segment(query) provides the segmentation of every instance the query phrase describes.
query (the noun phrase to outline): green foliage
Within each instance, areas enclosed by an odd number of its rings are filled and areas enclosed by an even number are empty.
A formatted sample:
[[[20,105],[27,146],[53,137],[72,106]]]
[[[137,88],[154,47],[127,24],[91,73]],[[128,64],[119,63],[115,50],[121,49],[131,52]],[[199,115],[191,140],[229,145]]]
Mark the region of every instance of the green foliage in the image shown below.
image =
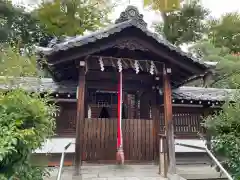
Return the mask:
[[[86,30],[93,31],[104,25],[104,23],[108,22],[108,14],[110,11],[111,6],[111,2],[107,0],[98,1],[92,0],[76,0],[68,1],[56,0],[51,1],[47,1],[42,3],[40,7],[36,11],[36,15],[42,25],[46,27],[47,33],[58,37],[65,35],[70,36],[74,36],[79,34],[83,34]]]
[[[0,44],[0,76],[4,76],[0,78],[0,83],[10,83],[8,82],[14,83],[11,81],[16,81],[20,80],[12,77],[49,77],[50,75],[49,73],[43,72],[45,71],[40,68],[36,68],[41,66],[41,64],[37,63],[37,61],[35,55],[32,55],[24,53],[19,53],[18,48],[14,48],[6,44]]]
[[[222,57],[223,56],[228,55],[230,53],[228,48],[222,47],[218,47],[220,48],[215,47],[211,42],[204,40],[206,41],[200,41],[195,43],[193,46],[189,47],[189,49],[188,50],[197,57],[199,58],[203,58],[204,61],[217,62],[219,62]]]
[[[230,89],[240,88],[240,56],[238,56],[230,54],[229,55],[230,51],[228,48],[222,47],[214,47],[214,45],[208,41],[204,41],[197,43],[189,49],[190,52],[203,61],[207,61],[218,62],[217,66],[214,69],[214,73],[212,78],[208,83],[210,87],[223,88],[232,88]]]
[[[0,43],[9,43],[13,46],[18,46],[19,48],[32,46],[30,45],[34,44],[39,43],[47,43],[44,41],[46,41],[50,38],[48,34],[45,34],[44,30],[44,26],[41,26],[31,12],[26,12],[26,11],[23,7],[19,7],[13,6],[11,1],[7,0],[0,0]]]
[[[36,77],[38,73],[37,66],[36,58],[33,56],[22,55],[18,52],[17,48],[15,49],[5,44],[1,44],[3,45],[0,45],[0,74],[1,76],[10,77],[22,77],[26,76],[31,77]]]
[[[165,36],[167,40],[176,45],[180,45],[184,43],[188,43],[195,42],[198,40],[202,39],[203,36],[207,29],[205,24],[204,21],[209,12],[197,1],[193,1],[189,4],[185,4],[181,7],[179,11],[175,11],[167,13],[162,13],[163,21],[162,23],[156,24],[155,29],[156,32]]]
[[[228,47],[232,53],[235,53],[240,52],[240,14],[236,12],[232,13],[228,13],[224,15],[218,19],[213,19],[208,22],[209,28],[208,36],[212,43],[217,47]]]
[[[240,179],[240,160],[239,156],[240,152],[240,121],[239,116],[240,110],[239,95],[236,95],[235,100],[237,101],[234,103],[227,103],[222,107],[222,111],[221,111],[214,115],[207,117],[204,124],[212,133],[213,137],[213,149],[216,154],[220,157],[223,157],[224,161],[223,164],[228,171],[237,179]]]
[[[6,87],[8,88],[8,92],[0,92],[0,171],[0,179],[10,179],[8,178],[23,180],[37,179],[42,180],[43,176],[47,173],[45,169],[36,167],[31,164],[30,157],[33,151],[40,147],[45,140],[54,134],[55,122],[54,116],[57,110],[55,104],[51,103],[50,104],[51,98],[47,95],[43,97],[38,92],[30,94],[31,93],[25,91],[20,87],[31,89],[32,84],[24,82],[24,77],[27,76],[35,77],[35,81],[33,85],[36,90],[37,82],[37,77],[38,72],[36,68],[36,60],[28,56],[23,56],[19,54],[19,52],[8,46],[2,46],[0,53],[0,70],[4,76],[1,76],[1,88]],[[19,83],[20,77],[23,77],[21,83]]]
[[[55,126],[55,120],[53,116],[56,110],[55,106],[49,103],[50,99],[46,98],[41,98],[39,94],[31,94],[27,93],[20,89],[18,89],[5,94],[0,94],[0,124],[1,128],[0,137],[0,171],[8,177],[10,177],[16,173],[14,172],[18,172],[28,161],[32,152],[33,151],[41,146],[45,139],[53,135],[53,131]]]
[[[46,168],[42,167],[36,167],[26,164],[25,166],[21,166],[21,167],[15,175],[14,177],[16,177],[20,180],[43,180],[43,177],[49,177],[50,175],[50,170]]]
[[[144,0],[144,6],[151,6],[154,10],[158,10],[164,12],[169,12],[177,10],[180,8],[180,2],[183,0]]]
[[[86,30],[93,31],[104,25],[108,22],[108,14],[113,6],[110,0],[103,0],[99,1],[95,0],[81,0],[63,1],[59,0],[49,1],[43,1],[38,8],[29,12],[23,7],[19,7],[14,6],[10,0],[0,0],[0,43],[10,43],[14,47],[23,48],[30,47],[34,44],[39,44],[42,46],[46,46],[48,43],[54,36],[59,37],[64,36],[62,35],[73,36],[79,34],[83,34]]]

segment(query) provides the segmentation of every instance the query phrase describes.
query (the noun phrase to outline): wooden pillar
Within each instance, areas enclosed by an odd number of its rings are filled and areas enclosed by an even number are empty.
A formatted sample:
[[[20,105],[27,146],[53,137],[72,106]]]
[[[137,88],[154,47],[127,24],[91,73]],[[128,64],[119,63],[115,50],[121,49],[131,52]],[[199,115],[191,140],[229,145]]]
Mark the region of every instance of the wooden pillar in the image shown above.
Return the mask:
[[[79,76],[77,94],[77,112],[76,133],[75,152],[75,174],[78,175],[79,175],[81,163],[82,163],[82,159],[83,137],[83,124],[85,117],[85,63],[84,61],[80,61],[79,72]]]
[[[171,69],[164,66],[163,71],[163,87],[164,105],[164,111],[165,129],[167,138],[168,146],[169,165],[169,167],[168,172],[172,174],[176,174],[176,165],[175,150],[174,131],[172,109],[172,92],[169,74],[171,73]]]

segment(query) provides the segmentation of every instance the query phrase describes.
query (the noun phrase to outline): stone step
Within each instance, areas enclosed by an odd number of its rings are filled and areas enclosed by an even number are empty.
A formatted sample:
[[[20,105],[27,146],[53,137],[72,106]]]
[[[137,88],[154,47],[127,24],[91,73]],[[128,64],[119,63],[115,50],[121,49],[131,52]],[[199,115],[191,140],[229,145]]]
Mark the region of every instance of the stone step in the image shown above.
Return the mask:
[[[210,165],[212,161],[209,156],[204,152],[200,152],[196,153],[190,152],[192,153],[176,153],[176,161],[177,165],[193,165],[193,166],[198,164],[201,165],[201,164]]]
[[[85,165],[81,167],[81,176],[74,176],[74,167],[64,167],[62,174],[62,180],[119,180],[163,180],[165,179],[158,174],[158,165],[153,165],[147,164],[149,165],[126,165],[122,166],[116,165]],[[193,165],[177,165],[177,174],[186,180],[219,180],[217,179],[225,180],[227,177],[221,177],[219,171],[218,173],[215,169],[208,165],[202,165],[197,164]],[[53,168],[51,173],[51,177],[44,180],[56,180],[58,171],[58,168]]]
[[[72,167],[64,167],[63,170],[62,175],[62,179],[60,180],[72,180],[70,179],[79,180],[166,180],[158,174],[158,166],[154,165],[122,165],[124,166],[116,165],[86,165],[81,167],[81,176],[73,176],[74,172],[74,168]],[[45,180],[56,180],[57,176],[58,169],[56,167],[52,172],[50,178],[46,178]]]
[[[208,165],[178,165],[177,168],[177,173],[182,177],[185,179],[190,180],[216,180],[220,179],[223,180],[227,178],[225,176],[221,176],[220,172],[218,172],[212,167]]]

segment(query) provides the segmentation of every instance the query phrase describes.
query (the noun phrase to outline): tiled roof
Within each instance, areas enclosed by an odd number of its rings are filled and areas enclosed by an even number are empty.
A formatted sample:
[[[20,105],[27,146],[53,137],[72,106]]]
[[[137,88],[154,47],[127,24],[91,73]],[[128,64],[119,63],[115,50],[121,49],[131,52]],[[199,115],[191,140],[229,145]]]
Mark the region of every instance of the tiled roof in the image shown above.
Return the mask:
[[[194,87],[190,87],[184,86],[173,90],[172,94],[172,98],[178,100],[185,100],[218,101],[224,101],[229,97],[233,97],[233,96],[236,91],[237,90],[231,89],[224,89],[210,88]],[[19,86],[30,92],[34,92],[38,91],[41,92],[64,93],[76,93],[77,85],[76,83],[72,82],[62,82],[58,83],[54,82],[51,78],[40,78],[42,79],[33,78],[27,77],[29,78],[15,78],[15,86],[11,86],[13,88],[17,86]],[[0,85],[0,89],[4,90],[8,90],[11,87],[9,86],[4,85]]]
[[[174,99],[183,100],[192,100],[211,101],[225,101],[227,97],[228,98],[232,98],[236,90],[232,89],[226,89],[210,88],[194,87],[190,87],[184,86],[173,90],[173,95],[172,95]]]
[[[38,52],[43,54],[46,55],[50,55],[56,53],[60,51],[65,51],[72,48],[81,46],[96,42],[98,40],[106,38],[116,33],[120,32],[129,27],[134,27],[140,30],[150,37],[157,41],[160,44],[164,46],[170,50],[168,51],[174,51],[178,53],[180,55],[187,61],[191,61],[195,63],[199,64],[206,68],[206,65],[198,59],[192,56],[191,54],[183,52],[180,48],[175,46],[161,36],[155,33],[150,32],[146,27],[142,25],[146,22],[142,22],[143,20],[141,16],[136,8],[132,6],[129,6],[126,10],[124,16],[127,12],[131,12],[128,10],[133,10],[138,14],[138,18],[130,17],[131,18],[126,18],[121,21],[116,21],[116,24],[111,25],[106,28],[84,36],[75,36],[77,37],[68,38],[64,41],[60,43],[56,44],[51,47],[43,48],[45,47],[38,47],[36,48]]]
[[[10,80],[7,81],[9,85],[4,85],[7,83],[0,84],[0,89],[3,90],[13,89],[16,87],[20,87],[30,92],[49,92],[56,93],[54,92],[61,93],[72,93],[76,92],[76,90],[77,84],[73,82],[65,82],[57,83],[57,84],[50,78],[39,78],[29,77],[26,77],[22,78],[14,78],[11,83]],[[3,78],[5,77],[0,77],[0,79]]]

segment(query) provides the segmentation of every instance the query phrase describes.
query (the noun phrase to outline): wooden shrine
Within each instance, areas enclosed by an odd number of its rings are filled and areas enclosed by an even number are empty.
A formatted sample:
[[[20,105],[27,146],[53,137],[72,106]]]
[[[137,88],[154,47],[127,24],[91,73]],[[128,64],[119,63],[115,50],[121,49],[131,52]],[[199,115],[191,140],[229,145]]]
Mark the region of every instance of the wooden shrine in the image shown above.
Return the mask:
[[[42,67],[48,69],[52,76],[56,84],[64,84],[65,88],[68,89],[68,93],[56,92],[56,98],[60,107],[60,113],[57,119],[57,134],[64,137],[71,136],[76,136],[75,164],[78,169],[82,161],[105,161],[114,162],[116,158],[117,98],[117,89],[119,76],[119,72],[122,72],[123,78],[123,108],[122,113],[123,145],[126,161],[151,161],[158,160],[159,145],[158,134],[163,133],[167,134],[168,145],[168,149],[170,157],[170,170],[174,171],[175,156],[174,145],[174,134],[177,136],[196,136],[196,132],[202,131],[200,125],[201,117],[207,109],[194,107],[175,107],[172,104],[179,100],[172,99],[172,91],[176,89],[189,81],[193,78],[204,75],[207,71],[207,67],[169,43],[163,38],[153,33],[148,31],[146,22],[144,22],[143,17],[134,6],[129,6],[116,21],[115,24],[86,36],[73,37],[47,48],[39,48],[39,61]],[[208,101],[202,101],[201,105],[209,106]],[[182,99],[178,103],[184,104]],[[43,58],[45,58],[47,63],[44,63]],[[196,103],[193,100],[191,104]]]

